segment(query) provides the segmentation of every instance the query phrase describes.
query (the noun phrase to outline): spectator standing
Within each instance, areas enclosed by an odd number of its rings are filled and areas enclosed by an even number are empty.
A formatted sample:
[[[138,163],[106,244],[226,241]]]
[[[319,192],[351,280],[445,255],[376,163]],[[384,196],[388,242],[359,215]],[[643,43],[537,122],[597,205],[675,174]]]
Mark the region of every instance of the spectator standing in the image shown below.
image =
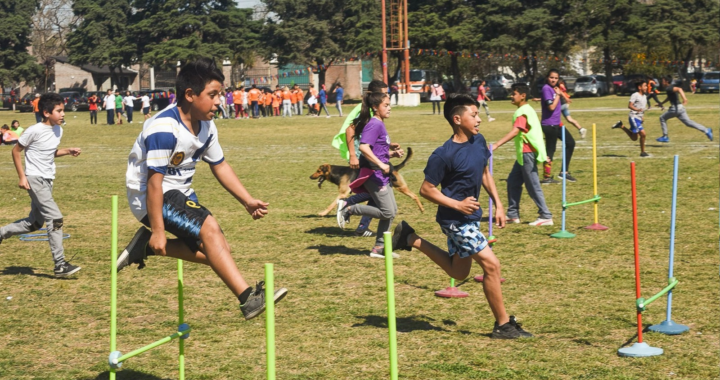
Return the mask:
[[[231,88],[227,88],[226,91],[225,97],[227,109],[227,112],[228,118],[232,118],[232,115],[234,111],[233,92]]]
[[[134,101],[140,99],[132,95],[130,91],[126,91],[126,95],[123,99],[123,103],[125,107],[126,117],[128,123],[133,123],[133,119]]]
[[[274,91],[272,101],[273,115],[276,116],[280,116],[280,107],[282,103],[282,92],[278,84],[276,87],[275,93]]]
[[[338,83],[335,90],[336,98],[336,107],[339,113],[339,117],[343,117],[342,106],[343,101],[344,97],[344,90],[341,84],[339,83]]]
[[[297,101],[298,103],[298,86],[294,84],[290,91],[291,95],[291,110],[293,114],[300,115],[298,112]]]
[[[325,84],[322,84],[319,93],[318,92],[319,97],[319,101],[320,105],[322,108],[326,113],[326,118],[330,118],[330,115],[326,106],[327,101],[327,97],[326,88]],[[319,116],[319,111],[318,114]]]
[[[233,91],[232,95],[234,108],[235,110],[235,119],[239,119],[241,118],[243,114],[242,109],[242,101],[243,95],[242,86],[241,88],[237,88]]]
[[[444,95],[445,95],[444,90],[438,83],[434,83],[431,88],[430,95],[430,100],[433,106],[433,115],[435,115],[435,110],[437,106],[437,114],[442,115],[443,113],[440,102],[441,102]]]
[[[303,111],[304,95],[305,97],[305,95],[301,88],[296,84],[295,86],[297,91],[296,95],[297,99],[296,106],[298,115],[302,115]]]
[[[396,83],[393,83],[390,87],[389,91],[391,99],[392,100],[393,95],[395,98],[395,105],[399,104],[398,103],[398,99],[399,89]]]
[[[226,109],[226,95],[223,93],[221,93],[220,100],[219,108],[223,119],[227,119],[228,117]]]
[[[478,88],[478,93],[477,100],[480,106],[484,108],[489,122],[496,120],[490,116],[489,108],[487,104],[490,100],[487,96],[486,81],[482,79]]]
[[[97,115],[99,99],[98,98],[95,94],[92,94],[88,99],[88,104],[90,116],[90,120],[91,124],[97,124]]]
[[[123,124],[122,120],[123,110],[123,98],[121,94],[120,90],[116,90],[115,93],[115,107],[116,115],[118,120],[118,124],[122,125]]]
[[[108,90],[106,95],[103,100],[103,105],[106,110],[107,114],[107,125],[114,125],[115,115],[115,97],[112,92],[112,90]]]
[[[288,88],[289,87],[285,86],[282,91],[282,96],[281,94],[283,107],[282,116],[285,117],[292,117],[292,109],[291,111],[292,103],[292,94]]]
[[[249,113],[248,112],[249,108],[249,104],[248,93],[245,89],[244,87],[241,88],[242,108],[242,116],[246,119],[250,118],[249,117]]]
[[[259,107],[260,89],[259,91],[254,83],[248,93],[248,99],[252,108],[252,115],[253,119],[259,118]]]
[[[141,97],[142,109],[142,110],[145,120],[149,119],[151,117],[150,113],[150,109],[151,103],[150,105],[150,100],[149,95],[145,94]]]
[[[562,140],[563,132],[565,135],[565,168],[566,172],[562,172],[557,176],[561,178],[565,175],[568,182],[576,182],[575,178],[569,174],[570,164],[574,150],[575,145],[575,141],[571,134],[567,132],[561,124],[561,91],[558,86],[559,76],[559,72],[555,69],[550,69],[546,77],[546,83],[542,89],[541,104],[542,110],[541,127],[545,137],[546,152],[548,159],[544,165],[544,173],[542,183],[559,183],[552,178],[552,167],[553,157],[557,147],[557,141]]]
[[[176,102],[176,97],[175,90],[170,88],[168,97],[169,101],[169,104],[175,104]]]
[[[31,103],[33,107],[33,111],[35,115],[36,121],[38,123],[42,122],[42,115],[39,109],[38,103],[40,98],[40,94],[36,92],[34,100]]]

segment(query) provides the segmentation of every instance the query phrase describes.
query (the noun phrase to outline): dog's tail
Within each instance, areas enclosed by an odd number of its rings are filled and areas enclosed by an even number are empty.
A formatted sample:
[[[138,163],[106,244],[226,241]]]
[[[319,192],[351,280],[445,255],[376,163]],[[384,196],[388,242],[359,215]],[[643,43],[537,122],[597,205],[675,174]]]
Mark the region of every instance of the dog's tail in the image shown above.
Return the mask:
[[[400,164],[396,165],[393,166],[394,170],[399,170],[403,168],[408,160],[413,156],[413,152],[412,148],[408,147],[407,150],[407,154],[405,158]]]

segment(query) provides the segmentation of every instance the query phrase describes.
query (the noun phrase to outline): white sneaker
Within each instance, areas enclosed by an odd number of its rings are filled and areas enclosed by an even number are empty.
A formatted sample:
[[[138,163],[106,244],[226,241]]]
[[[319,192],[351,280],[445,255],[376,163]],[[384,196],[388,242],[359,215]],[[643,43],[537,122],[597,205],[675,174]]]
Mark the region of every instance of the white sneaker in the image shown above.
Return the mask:
[[[519,218],[507,218],[506,221],[506,223],[515,224],[520,224],[521,222]]]
[[[337,202],[337,215],[336,213],[337,222],[338,226],[342,229],[344,229],[347,222],[349,222],[349,218],[346,218],[346,216],[344,210],[345,206],[347,205],[347,201],[343,199],[339,199]]]
[[[382,250],[378,250],[375,248],[373,248],[370,253],[369,256],[373,258],[380,258],[384,259],[385,257],[384,253]],[[392,258],[395,259],[399,259],[400,255],[394,252],[392,252]]]
[[[539,218],[533,222],[530,222],[529,225],[534,226],[551,226],[554,224],[552,219],[547,219]]]
[[[488,118],[488,122],[491,122],[497,120],[495,118],[489,117]]]

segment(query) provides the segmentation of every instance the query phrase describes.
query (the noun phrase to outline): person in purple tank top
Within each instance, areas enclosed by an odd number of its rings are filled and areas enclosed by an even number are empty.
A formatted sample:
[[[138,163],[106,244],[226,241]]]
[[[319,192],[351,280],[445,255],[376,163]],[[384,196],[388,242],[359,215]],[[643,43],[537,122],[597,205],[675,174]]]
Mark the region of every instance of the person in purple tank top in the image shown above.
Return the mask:
[[[558,183],[552,177],[552,163],[558,140],[562,141],[563,132],[565,132],[566,158],[566,172],[560,172],[558,176],[561,180],[564,175],[568,182],[576,182],[576,179],[569,174],[570,162],[574,151],[575,141],[571,134],[567,132],[562,124],[561,119],[560,88],[558,87],[559,73],[556,69],[550,69],[546,77],[547,83],[542,87],[541,100],[542,113],[541,126],[542,130],[545,136],[546,149],[548,160],[544,165],[544,177],[541,183]]]
[[[389,136],[383,121],[390,116],[390,99],[387,93],[382,92],[368,93],[364,96],[362,108],[358,117],[354,122],[356,135],[360,136],[360,166],[361,170],[357,180],[350,185],[354,192],[364,191],[370,194],[372,201],[366,205],[356,204],[344,208],[341,212],[341,216],[347,223],[351,215],[357,215],[368,216],[379,220],[375,244],[370,253],[371,257],[384,258],[383,249],[384,245],[383,232],[388,231],[397,211],[397,207],[391,183],[392,168],[390,164],[390,157],[401,157],[405,154],[398,144],[391,144]],[[399,258],[397,254],[393,253],[393,258]]]

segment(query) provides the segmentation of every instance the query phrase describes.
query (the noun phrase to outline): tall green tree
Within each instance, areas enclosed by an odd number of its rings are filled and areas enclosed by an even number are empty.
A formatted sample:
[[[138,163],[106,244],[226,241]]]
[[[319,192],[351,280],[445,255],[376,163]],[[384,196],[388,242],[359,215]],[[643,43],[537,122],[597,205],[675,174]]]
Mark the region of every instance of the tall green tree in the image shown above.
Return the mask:
[[[257,47],[260,24],[251,19],[252,9],[239,9],[233,0],[134,0],[132,4],[136,11],[131,18],[132,27],[129,32],[137,47],[137,55],[145,62],[155,67],[174,68],[178,61],[185,62],[202,57],[211,57],[218,61],[229,59],[238,64],[250,58],[247,52]]]
[[[33,83],[42,76],[43,68],[28,51],[31,41],[30,37],[32,32],[32,17],[38,6],[38,2],[34,0],[5,0],[0,3],[0,24],[4,30],[0,35],[0,82],[3,86],[8,85],[15,85],[22,81]]]
[[[326,68],[339,60],[370,52],[378,52],[381,48],[380,3],[376,0],[263,0],[267,11],[274,15],[266,20],[262,39],[267,48],[265,55],[266,60],[276,58],[280,65],[291,63],[318,66],[319,83],[324,85]]]
[[[610,89],[614,91],[612,84],[612,77],[614,65],[612,60],[622,58],[617,56],[620,47],[638,39],[638,35],[647,25],[647,20],[642,19],[648,6],[635,0],[586,0],[580,2],[581,4],[572,15],[575,20],[594,20],[590,23],[581,23],[580,33],[586,36],[590,45],[596,47],[602,54],[604,73]],[[627,59],[631,57],[621,57]]]
[[[98,66],[109,66],[113,83],[119,83],[118,77],[124,66],[128,66],[136,62],[136,44],[128,37],[129,27],[128,22],[132,13],[129,0],[75,0],[72,7],[73,11],[82,21],[72,31],[68,36],[67,45],[69,62],[76,65],[91,64]]]
[[[480,50],[484,45],[483,35],[480,28],[482,15],[477,12],[475,1],[457,0],[422,0],[409,3],[409,33],[413,48],[424,49],[442,49],[460,53],[464,50]],[[457,55],[453,53],[450,57],[450,73],[453,78],[454,87],[456,91],[465,91]]]
[[[478,11],[485,15],[482,30],[488,41],[489,50],[499,53],[517,54],[521,57],[529,81],[533,83],[540,74],[538,70],[544,66],[534,57],[542,57],[551,56],[562,57],[566,55],[575,41],[572,37],[572,21],[567,17],[573,6],[573,2],[569,0],[490,0],[480,6]]]
[[[670,46],[672,53],[671,61],[685,61],[678,68],[678,74],[683,78],[687,78],[687,70],[689,62],[700,47],[715,45],[720,41],[720,7],[716,0],[684,0],[680,6],[677,2],[666,0],[658,0],[647,7],[647,22],[648,28],[642,33],[646,40],[652,41],[652,45],[659,45]]]

